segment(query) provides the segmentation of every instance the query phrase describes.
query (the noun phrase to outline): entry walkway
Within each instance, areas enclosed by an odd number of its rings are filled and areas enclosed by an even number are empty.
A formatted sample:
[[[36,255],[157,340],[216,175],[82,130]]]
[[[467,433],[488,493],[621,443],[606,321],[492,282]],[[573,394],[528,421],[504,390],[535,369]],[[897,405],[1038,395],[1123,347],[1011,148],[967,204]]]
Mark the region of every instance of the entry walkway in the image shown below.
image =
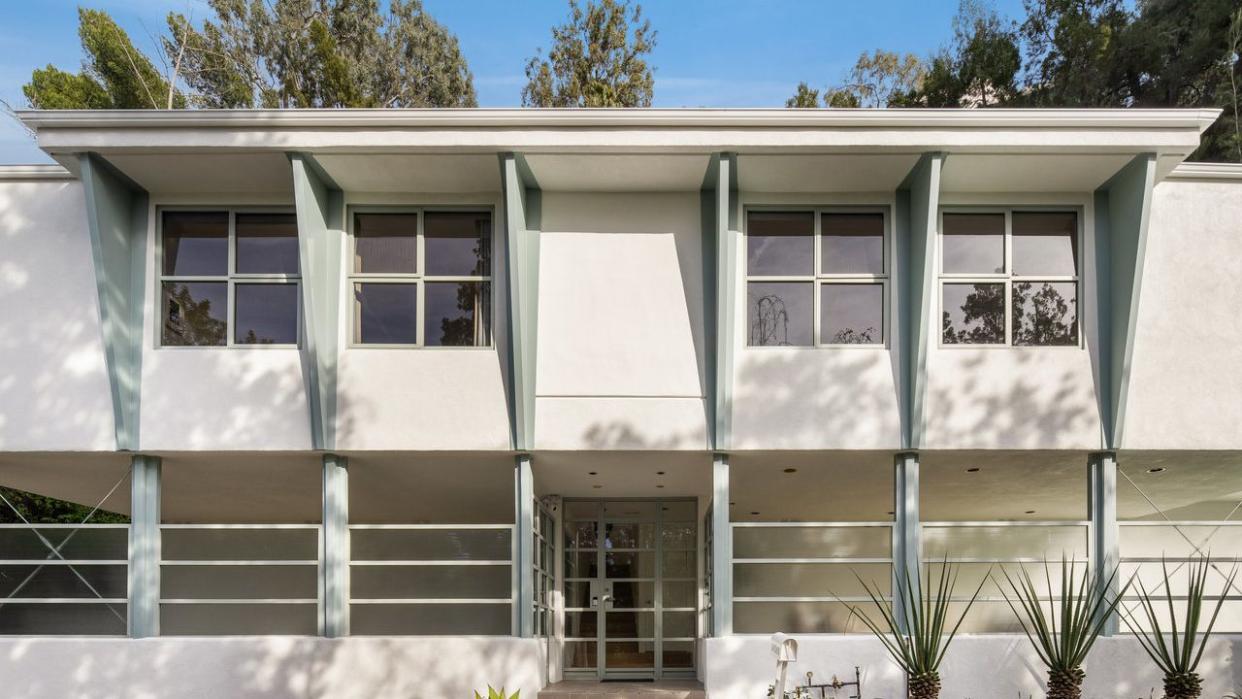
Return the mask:
[[[574,680],[561,682],[550,685],[539,692],[538,699],[705,699],[706,695],[701,684],[691,680],[665,680],[654,682],[603,682]]]

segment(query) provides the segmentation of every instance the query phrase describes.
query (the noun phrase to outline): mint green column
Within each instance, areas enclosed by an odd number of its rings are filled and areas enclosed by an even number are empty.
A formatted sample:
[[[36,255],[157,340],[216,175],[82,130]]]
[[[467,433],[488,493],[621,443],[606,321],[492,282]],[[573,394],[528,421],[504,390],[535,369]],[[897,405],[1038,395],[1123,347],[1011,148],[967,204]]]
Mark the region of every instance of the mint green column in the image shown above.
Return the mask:
[[[321,582],[320,629],[322,635],[331,638],[349,636],[349,569],[350,563],[348,461],[345,457],[326,453],[322,458],[323,493],[322,502],[323,554],[320,573]]]
[[[96,153],[79,155],[79,161],[98,297],[98,307],[113,410],[116,448],[123,451],[139,449],[143,314],[145,307],[145,295],[149,197],[147,192]]]
[[[937,327],[930,315],[936,282],[935,245],[938,222],[941,171],[945,157],[943,153],[928,153],[923,155],[898,188],[895,224],[897,256],[897,294],[899,369],[899,395],[901,408],[903,449],[917,449],[922,445],[926,394],[927,355]]]
[[[1147,238],[1152,194],[1155,182],[1156,158],[1155,154],[1143,154],[1133,159],[1095,192],[1095,220],[1098,350],[1095,354],[1104,444],[1107,449],[1120,448],[1122,441]]]
[[[541,192],[533,174],[520,154],[509,153],[499,156],[505,204],[504,229],[506,276],[508,290],[506,363],[508,370],[508,384],[512,441],[515,451],[528,451],[534,447],[538,288],[539,282],[539,251],[541,220]]]
[[[130,637],[145,638],[159,635],[160,612],[159,608],[161,544],[160,527],[162,462],[158,457],[134,454],[131,458],[131,522],[129,531],[128,582],[128,624]]]
[[[1117,465],[1116,454],[1111,451],[1091,454],[1088,461],[1089,507],[1091,534],[1090,554],[1092,571],[1098,580],[1105,581],[1112,577],[1109,587],[1110,594],[1115,597],[1120,592],[1120,572],[1119,529],[1117,511]],[[1116,635],[1119,630],[1119,615],[1115,610],[1106,621],[1102,631],[1102,635]]]
[[[342,258],[345,230],[343,193],[309,154],[293,153],[288,156],[291,160],[298,229],[303,329],[301,348],[304,379],[310,411],[312,443],[316,450],[333,450],[336,446],[337,374],[341,286],[343,277]]]
[[[917,582],[921,574],[921,548],[920,491],[919,487],[920,467],[919,455],[915,452],[901,452],[894,457],[894,515],[892,545],[892,583],[894,616],[904,628],[907,617],[906,605],[898,592],[906,581]]]

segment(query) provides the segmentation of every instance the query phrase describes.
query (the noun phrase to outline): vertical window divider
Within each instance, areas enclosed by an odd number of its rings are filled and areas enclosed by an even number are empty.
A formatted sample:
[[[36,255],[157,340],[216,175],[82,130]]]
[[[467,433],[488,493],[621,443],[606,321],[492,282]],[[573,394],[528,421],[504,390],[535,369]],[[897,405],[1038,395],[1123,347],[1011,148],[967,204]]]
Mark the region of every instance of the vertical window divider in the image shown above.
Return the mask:
[[[1003,315],[1005,332],[1005,347],[1014,347],[1013,328],[1014,319],[1012,310],[1014,268],[1012,259],[1013,219],[1013,210],[1008,208],[1005,212],[1005,230],[1003,242],[1004,258],[1004,269],[1006,277],[1005,286],[1004,311]]]

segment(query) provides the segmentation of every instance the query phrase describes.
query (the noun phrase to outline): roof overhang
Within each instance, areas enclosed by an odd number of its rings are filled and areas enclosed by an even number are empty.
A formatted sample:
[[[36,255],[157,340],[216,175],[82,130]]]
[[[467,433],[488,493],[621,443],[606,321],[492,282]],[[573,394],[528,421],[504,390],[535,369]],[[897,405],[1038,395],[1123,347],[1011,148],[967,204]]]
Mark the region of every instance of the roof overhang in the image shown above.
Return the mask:
[[[949,154],[945,185],[972,191],[1012,188],[1072,192],[1096,187],[1133,156],[1155,152],[1163,177],[1199,146],[1201,135],[1221,113],[1206,109],[506,109],[311,110],[79,110],[18,112],[21,120],[36,131],[40,147],[72,171],[82,152],[98,152],[146,186],[150,182],[169,191],[209,191],[219,183],[236,187],[225,191],[287,192],[283,154],[296,151],[314,154],[343,188],[364,191],[460,191],[499,190],[494,154],[513,151],[525,154],[536,178],[548,188],[609,191],[697,189],[706,159],[715,152],[736,152],[755,169],[742,168],[743,187],[763,191],[874,191],[894,189],[922,153],[936,151]],[[182,157],[195,156],[192,169]]]

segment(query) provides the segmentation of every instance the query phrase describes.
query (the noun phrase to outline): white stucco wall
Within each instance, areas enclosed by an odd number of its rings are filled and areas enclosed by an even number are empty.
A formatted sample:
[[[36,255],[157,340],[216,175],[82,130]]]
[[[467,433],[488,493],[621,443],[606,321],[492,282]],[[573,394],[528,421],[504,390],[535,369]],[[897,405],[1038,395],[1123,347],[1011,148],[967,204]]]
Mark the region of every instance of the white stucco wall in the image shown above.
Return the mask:
[[[14,638],[0,640],[0,676],[4,677],[5,696],[14,699],[110,699],[121,696],[130,699],[309,699],[465,699],[490,685],[534,699],[541,685],[539,641],[504,637],[408,637],[327,639],[304,637],[218,638],[93,639],[83,638]]]
[[[706,445],[703,375],[703,298],[700,200],[698,192],[611,194],[548,192],[543,193],[538,324],[536,443],[542,449],[704,449]]]
[[[1046,672],[1025,636],[1013,635],[960,636],[952,641],[940,671],[942,686],[941,696],[950,699],[1042,696],[1045,692]],[[868,636],[799,636],[798,661],[789,665],[789,677],[804,679],[807,671],[814,672],[818,681],[837,677],[852,680],[855,665],[861,669],[864,698],[899,699],[904,696],[904,677],[878,641]],[[737,636],[706,639],[705,686],[709,699],[754,699],[765,696],[768,685],[774,683],[777,669],[767,636]],[[1133,638],[1119,637],[1099,639],[1084,667],[1086,674],[1083,696],[1093,699],[1129,699],[1163,695],[1161,674]],[[1213,638],[1200,664],[1204,697],[1220,697],[1242,685],[1242,667],[1235,659],[1242,650],[1242,636]]]
[[[1242,181],[1203,181],[1169,180],[1155,186],[1133,349],[1128,398],[1121,447],[1132,449],[1242,449],[1242,354],[1242,274],[1238,262],[1242,254]]]
[[[99,321],[97,291],[81,183],[70,179],[0,181],[0,368],[0,451],[53,450],[114,450],[112,407]]]

